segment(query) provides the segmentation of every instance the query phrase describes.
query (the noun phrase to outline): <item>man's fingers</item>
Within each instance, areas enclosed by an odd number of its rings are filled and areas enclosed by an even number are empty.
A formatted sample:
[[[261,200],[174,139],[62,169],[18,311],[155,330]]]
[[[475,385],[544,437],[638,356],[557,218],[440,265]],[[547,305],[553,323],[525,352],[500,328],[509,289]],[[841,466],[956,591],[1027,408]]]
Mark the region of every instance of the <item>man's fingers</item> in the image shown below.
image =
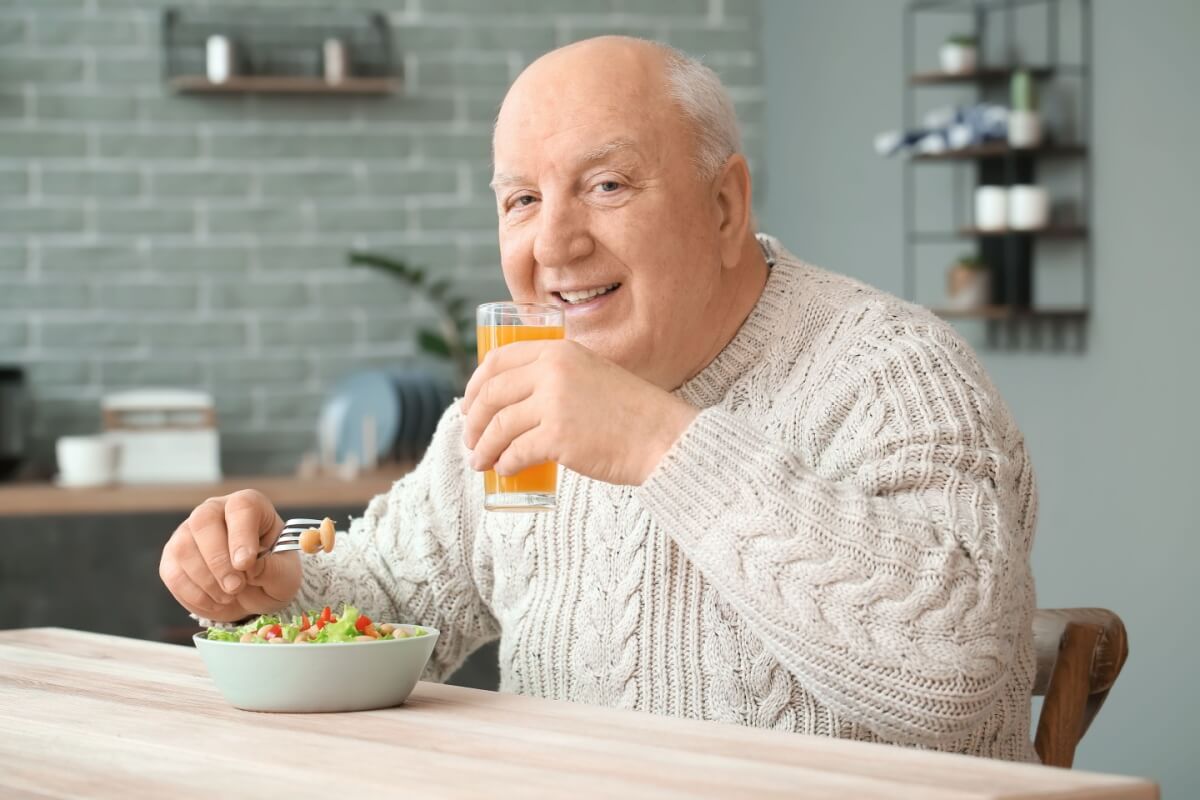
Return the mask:
[[[467,415],[464,425],[463,439],[468,449],[475,449],[478,441],[497,412],[527,399],[534,391],[539,373],[535,364],[530,363],[506,371],[490,379],[479,387],[472,410]]]
[[[191,543],[190,537],[181,537],[178,541],[173,540],[164,550],[159,569],[160,577],[173,596],[191,612],[203,616],[208,616],[220,605],[220,601],[214,600],[214,593],[224,596],[220,589],[207,571],[197,553],[193,554],[200,565],[201,582],[193,579],[188,569],[189,553],[180,543]],[[210,589],[206,589],[202,584],[205,575],[210,582]]]
[[[513,475],[529,467],[556,460],[544,441],[544,430],[534,426],[512,440],[500,455],[492,468],[501,476]]]
[[[228,541],[229,536],[222,517],[211,517],[203,527],[198,527],[190,521],[185,524],[191,533],[195,548],[213,579],[227,595],[234,595],[241,589],[245,582],[244,578],[232,565],[230,561]]]
[[[255,490],[242,490],[229,495],[224,505],[225,525],[228,531],[228,557],[234,568],[244,572],[250,570],[261,548],[275,539],[283,527],[283,522],[269,500],[262,493]]]
[[[205,592],[214,603],[222,604],[230,602],[233,593],[226,591],[220,583],[218,577],[212,572],[198,547],[194,538],[182,539],[176,549],[176,555],[179,566],[191,581]]]
[[[515,440],[537,426],[540,421],[540,408],[534,399],[530,398],[513,405],[509,405],[502,408],[492,416],[474,448],[472,456],[472,466],[478,470],[490,469]]]
[[[531,340],[515,342],[490,350],[473,374],[466,387],[461,409],[464,414],[469,413],[482,386],[497,374],[529,363],[537,359],[542,350],[560,340]]]

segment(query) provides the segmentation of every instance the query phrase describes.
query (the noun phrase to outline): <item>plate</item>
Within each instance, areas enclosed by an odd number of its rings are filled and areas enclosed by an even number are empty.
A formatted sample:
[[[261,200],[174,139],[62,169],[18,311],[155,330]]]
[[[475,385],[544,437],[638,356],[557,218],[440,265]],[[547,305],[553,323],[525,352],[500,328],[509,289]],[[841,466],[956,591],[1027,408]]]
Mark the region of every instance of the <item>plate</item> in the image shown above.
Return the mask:
[[[364,371],[350,374],[337,383],[329,393],[320,418],[320,435],[322,443],[340,464],[352,457],[361,465],[364,461],[363,425],[367,418],[375,419],[374,454],[376,460],[385,458],[394,445],[402,411],[391,377],[384,371]]]

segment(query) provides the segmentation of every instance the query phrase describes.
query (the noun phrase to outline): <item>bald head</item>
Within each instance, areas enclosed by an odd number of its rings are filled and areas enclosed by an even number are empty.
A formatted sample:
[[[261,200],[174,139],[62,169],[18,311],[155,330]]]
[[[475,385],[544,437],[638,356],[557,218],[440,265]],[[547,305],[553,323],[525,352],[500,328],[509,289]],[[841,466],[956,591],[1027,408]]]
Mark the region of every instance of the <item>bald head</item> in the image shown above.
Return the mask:
[[[712,178],[730,156],[741,151],[740,134],[732,102],[716,74],[695,59],[674,48],[657,42],[622,36],[601,36],[567,45],[544,55],[528,67],[513,84],[502,106],[497,126],[504,120],[506,108],[518,115],[520,105],[531,98],[539,104],[567,89],[594,104],[607,96],[608,101],[621,104],[633,113],[645,113],[650,109],[673,112],[683,124],[685,139],[692,147],[692,158],[702,178]]]

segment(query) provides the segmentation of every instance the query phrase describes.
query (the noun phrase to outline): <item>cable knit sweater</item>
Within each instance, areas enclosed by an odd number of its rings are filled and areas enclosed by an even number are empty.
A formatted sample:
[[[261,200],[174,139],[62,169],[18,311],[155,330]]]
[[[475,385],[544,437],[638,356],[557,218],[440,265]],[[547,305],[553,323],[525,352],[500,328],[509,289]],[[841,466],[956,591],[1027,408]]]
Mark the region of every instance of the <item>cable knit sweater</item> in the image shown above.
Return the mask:
[[[1029,560],[1037,508],[1033,477],[1021,434],[973,353],[949,327],[927,312],[853,280],[805,265],[765,235],[759,238],[771,269],[761,298],[733,340],[702,372],[675,392],[702,411],[642,487],[610,486],[561,469],[557,509],[551,513],[484,513],[482,479],[466,462],[458,404],[447,411],[420,466],[370,503],[331,556],[307,560],[298,607],[350,600],[376,617],[428,623],[443,632],[426,677],[442,680],[482,643],[500,637],[501,691],[763,727],[1020,760],[1035,759],[1029,740],[1030,695],[1035,667],[1031,629],[1034,596]]]

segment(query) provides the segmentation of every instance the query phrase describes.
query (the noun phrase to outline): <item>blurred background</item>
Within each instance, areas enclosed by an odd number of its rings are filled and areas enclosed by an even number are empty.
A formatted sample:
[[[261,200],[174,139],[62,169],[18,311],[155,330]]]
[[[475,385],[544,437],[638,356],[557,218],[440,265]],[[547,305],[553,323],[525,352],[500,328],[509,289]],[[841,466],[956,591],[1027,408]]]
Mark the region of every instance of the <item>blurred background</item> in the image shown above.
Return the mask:
[[[1077,767],[1150,776],[1181,797],[1200,791],[1188,761],[1200,731],[1191,666],[1199,657],[1191,597],[1200,523],[1186,500],[1197,477],[1197,266],[1190,236],[1197,221],[1200,3],[1190,0],[1047,0],[945,4],[886,0],[384,0],[326,3],[123,0],[21,0],[0,4],[0,593],[5,626],[62,625],[181,642],[191,629],[156,578],[160,547],[192,506],[209,495],[257,485],[288,515],[351,516],[411,467],[470,366],[474,304],[507,296],[499,271],[489,160],[491,123],[508,83],[538,55],[566,42],[610,32],[663,40],[704,59],[729,85],[743,128],[761,226],[803,258],[939,310],[977,349],[1026,434],[1038,475],[1042,509],[1034,560],[1039,606],[1103,606],[1119,613],[1130,630],[1131,660],[1079,751]],[[494,687],[495,651],[487,648],[455,680]]]

